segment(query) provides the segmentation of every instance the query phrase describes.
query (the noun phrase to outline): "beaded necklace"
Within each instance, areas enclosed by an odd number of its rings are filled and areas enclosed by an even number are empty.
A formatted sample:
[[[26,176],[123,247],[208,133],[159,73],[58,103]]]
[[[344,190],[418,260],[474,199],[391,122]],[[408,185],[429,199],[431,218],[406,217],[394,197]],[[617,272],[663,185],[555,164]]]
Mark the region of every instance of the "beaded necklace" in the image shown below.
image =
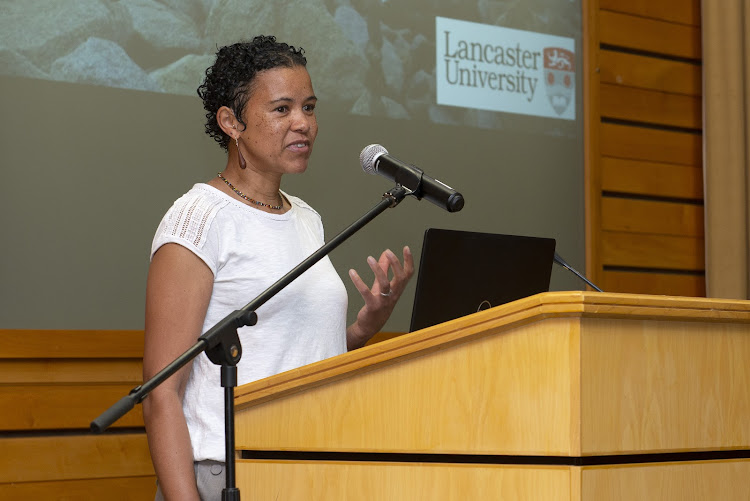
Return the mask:
[[[261,202],[248,197],[236,188],[220,173],[217,173],[218,177],[226,183],[230,189],[234,191],[237,195],[246,200],[256,205],[266,207],[273,210],[279,210],[283,208],[283,199],[281,194],[279,191],[279,197],[282,205],[273,205]]]

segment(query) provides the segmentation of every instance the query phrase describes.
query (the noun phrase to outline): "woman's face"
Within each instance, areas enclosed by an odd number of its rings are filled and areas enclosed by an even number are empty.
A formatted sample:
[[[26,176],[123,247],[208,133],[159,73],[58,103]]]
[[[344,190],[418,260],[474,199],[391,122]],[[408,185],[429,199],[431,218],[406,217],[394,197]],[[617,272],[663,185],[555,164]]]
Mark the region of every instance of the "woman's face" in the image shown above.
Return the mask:
[[[300,65],[290,68],[280,67],[262,71],[256,75],[251,85],[250,96],[244,109],[244,120],[248,127],[241,133],[240,147],[248,168],[259,172],[283,174],[304,172],[311,154],[318,129],[315,113],[316,98],[314,94],[310,77],[306,69]]]

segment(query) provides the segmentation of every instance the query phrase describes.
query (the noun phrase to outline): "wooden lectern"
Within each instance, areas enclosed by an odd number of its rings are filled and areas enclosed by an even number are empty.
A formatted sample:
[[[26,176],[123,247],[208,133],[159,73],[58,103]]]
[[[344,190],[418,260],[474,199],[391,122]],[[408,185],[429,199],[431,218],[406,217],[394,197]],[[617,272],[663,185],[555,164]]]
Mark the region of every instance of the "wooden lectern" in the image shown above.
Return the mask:
[[[516,501],[593,500],[750,500],[750,301],[578,292],[555,292],[533,296],[242,386],[236,392],[237,483],[245,500],[409,500],[512,500]]]

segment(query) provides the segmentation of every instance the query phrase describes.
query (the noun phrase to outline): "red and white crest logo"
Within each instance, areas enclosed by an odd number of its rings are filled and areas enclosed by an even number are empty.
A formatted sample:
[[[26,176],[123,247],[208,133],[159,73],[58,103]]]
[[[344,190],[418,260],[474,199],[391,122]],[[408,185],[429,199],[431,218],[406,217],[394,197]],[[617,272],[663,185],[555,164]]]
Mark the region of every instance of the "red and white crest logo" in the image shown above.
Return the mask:
[[[549,101],[555,111],[558,115],[562,115],[568,107],[573,98],[575,86],[575,64],[574,53],[568,50],[557,47],[548,47],[543,49],[544,59],[544,76],[546,91]]]

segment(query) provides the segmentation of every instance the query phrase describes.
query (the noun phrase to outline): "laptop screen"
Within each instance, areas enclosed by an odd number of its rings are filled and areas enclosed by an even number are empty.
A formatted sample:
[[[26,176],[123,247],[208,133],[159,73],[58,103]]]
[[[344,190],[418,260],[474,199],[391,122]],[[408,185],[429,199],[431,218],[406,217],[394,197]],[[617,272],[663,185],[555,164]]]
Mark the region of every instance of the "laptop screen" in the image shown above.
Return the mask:
[[[542,292],[548,291],[555,247],[555,239],[449,230],[430,228],[425,233],[418,275],[410,331],[414,331]]]

